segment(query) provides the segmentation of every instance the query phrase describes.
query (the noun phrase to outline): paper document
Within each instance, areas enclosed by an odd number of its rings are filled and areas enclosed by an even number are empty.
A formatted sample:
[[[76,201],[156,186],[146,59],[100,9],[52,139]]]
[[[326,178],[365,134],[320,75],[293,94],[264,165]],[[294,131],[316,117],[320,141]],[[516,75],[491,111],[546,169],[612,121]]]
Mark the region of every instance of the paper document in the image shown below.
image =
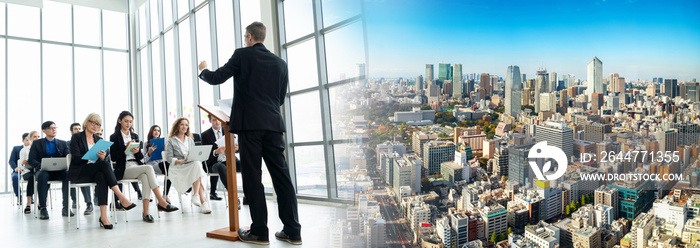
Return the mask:
[[[225,135],[223,136],[222,136],[218,139],[215,141],[215,144],[219,147],[225,147],[226,145],[225,139]]]
[[[165,147],[164,142],[164,138],[160,138],[156,139],[151,139],[150,141],[150,145],[152,146],[156,145],[156,149],[151,153],[150,160],[153,161],[162,160],[162,150],[163,152]]]
[[[103,139],[101,139],[80,159],[91,161],[95,161],[99,160],[97,153],[101,151],[108,151],[109,147],[114,143],[110,142]]]
[[[224,113],[228,115],[231,114],[232,107],[233,103],[233,98],[228,98],[230,99],[223,99],[217,100],[217,105]]]
[[[139,146],[139,142],[134,142],[132,143],[131,143],[129,147],[126,148],[125,154],[128,155],[132,154],[134,153],[130,150],[133,148],[138,148]]]

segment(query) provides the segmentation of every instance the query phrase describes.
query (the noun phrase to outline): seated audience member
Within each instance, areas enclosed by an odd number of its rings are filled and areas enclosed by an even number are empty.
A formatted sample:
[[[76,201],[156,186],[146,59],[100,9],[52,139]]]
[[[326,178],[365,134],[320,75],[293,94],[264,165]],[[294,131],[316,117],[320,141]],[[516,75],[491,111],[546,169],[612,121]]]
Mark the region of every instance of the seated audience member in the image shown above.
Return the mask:
[[[31,200],[33,193],[34,182],[33,173],[25,173],[29,171],[24,168],[28,163],[28,152],[32,142],[32,132],[38,137],[38,132],[33,131],[30,133],[23,133],[22,138],[23,145],[13,147],[9,161],[10,166],[12,170],[11,178],[12,178],[13,189],[18,201],[18,205],[22,204],[21,196],[19,190],[19,178],[24,174],[28,175],[28,181],[26,193],[27,197],[27,201],[25,211],[25,213],[30,213],[31,209]],[[21,155],[25,155],[24,157]]]
[[[140,143],[138,135],[134,133],[132,128],[133,116],[129,111],[122,111],[118,118],[114,133],[110,137],[110,141],[114,143],[111,149],[111,160],[115,163],[114,172],[117,180],[128,179],[139,179],[144,186],[143,211],[142,220],[151,223],[155,221],[149,213],[149,206],[150,192],[153,191],[158,203],[158,211],[162,211],[171,212],[179,209],[167,203],[160,193],[154,170],[152,166],[144,166],[142,161],[144,156],[138,147],[132,148],[128,150],[131,145]]]
[[[28,163],[29,155],[32,143],[36,140],[40,138],[39,131],[31,131],[28,136],[24,148],[20,152],[19,159],[16,163],[20,165],[20,167],[24,168]],[[24,172],[22,178],[28,182],[27,187],[27,204],[24,210],[24,213],[27,214],[31,213],[31,209],[30,205],[33,201],[32,197],[34,190],[34,184],[35,180],[34,175],[36,175],[29,170],[25,171],[22,169],[21,173]]]
[[[151,143],[151,140],[160,138],[161,134],[161,129],[158,125],[154,125],[149,129],[149,133],[147,136],[147,141],[146,145],[142,149],[142,153],[144,157],[144,163],[153,167],[154,171],[158,173],[165,174],[166,167],[169,168],[169,163],[165,162],[165,164],[163,159],[159,159],[155,160],[151,159],[153,155],[152,153],[155,152],[158,147],[154,144]],[[170,203],[170,200],[168,196],[168,193],[172,184],[170,180],[167,180],[165,187],[165,198],[168,203]]]
[[[42,131],[46,137],[33,142],[30,149],[29,158],[27,168],[33,170],[36,176],[36,180],[39,200],[40,219],[45,220],[50,218],[46,206],[46,199],[49,188],[48,181],[58,180],[62,181],[62,187],[63,205],[62,216],[74,215],[68,205],[68,192],[67,171],[41,171],[41,162],[43,158],[49,158],[66,157],[69,153],[69,149],[65,141],[55,138],[57,133],[56,126],[53,121],[47,121],[42,124]]]
[[[179,117],[174,123],[166,143],[166,160],[170,162],[169,177],[172,181],[173,185],[177,191],[183,193],[191,186],[194,190],[191,199],[192,203],[197,206],[201,206],[201,212],[205,214],[211,213],[210,205],[204,195],[204,188],[201,182],[206,175],[202,167],[202,161],[188,161],[187,157],[191,148],[195,145],[189,127],[189,120],[183,117]]]
[[[84,200],[86,204],[86,208],[84,212],[84,215],[91,215],[93,211],[93,206],[91,197],[89,187],[81,187],[80,189],[84,198]],[[76,133],[80,132],[81,130],[81,125],[78,123],[72,123],[70,126],[70,130],[71,136]],[[72,209],[73,208],[77,208],[76,202],[75,201],[76,200],[75,193],[76,195],[75,189],[71,189],[71,199],[73,199]],[[70,147],[70,139],[67,143],[68,147]]]
[[[219,200],[223,199],[217,196],[216,189],[218,184],[217,180],[220,179],[225,188],[227,188],[226,158],[225,152],[226,147],[219,147],[216,143],[217,140],[225,136],[225,130],[222,129],[221,122],[217,119],[210,115],[208,117],[212,127],[202,133],[202,145],[212,145],[212,150],[209,156],[209,158],[206,164],[207,170],[211,173],[216,173],[220,176],[211,176],[210,181],[211,186],[210,193],[210,200]]]
[[[93,182],[97,184],[96,189],[98,205],[100,209],[100,218],[99,220],[100,226],[106,229],[112,229],[113,225],[109,221],[107,214],[107,210],[108,188],[112,190],[125,207],[125,210],[133,209],[136,205],[123,195],[117,186],[117,181],[111,166],[107,159],[108,151],[101,150],[97,154],[98,160],[94,161],[81,159],[101,138],[96,133],[100,130],[102,123],[100,116],[94,113],[90,113],[83,123],[84,131],[74,134],[71,139],[71,145],[70,149],[72,156],[69,172],[69,179],[75,183]]]

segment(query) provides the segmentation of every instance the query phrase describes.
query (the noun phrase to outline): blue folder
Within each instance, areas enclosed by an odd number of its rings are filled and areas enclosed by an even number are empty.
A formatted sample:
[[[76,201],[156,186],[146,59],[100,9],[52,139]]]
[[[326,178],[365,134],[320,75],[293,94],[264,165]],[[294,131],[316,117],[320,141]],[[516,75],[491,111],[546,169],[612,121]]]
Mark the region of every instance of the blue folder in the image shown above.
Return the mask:
[[[109,147],[115,143],[100,139],[82,158],[83,160],[96,161],[99,159],[96,154],[101,151],[108,151]]]
[[[164,159],[162,157],[162,150],[163,152],[165,147],[164,142],[164,138],[160,138],[156,139],[152,139],[150,140],[150,144],[151,146],[155,145],[156,146],[156,150],[154,150],[151,154],[150,160],[153,161],[160,160]]]

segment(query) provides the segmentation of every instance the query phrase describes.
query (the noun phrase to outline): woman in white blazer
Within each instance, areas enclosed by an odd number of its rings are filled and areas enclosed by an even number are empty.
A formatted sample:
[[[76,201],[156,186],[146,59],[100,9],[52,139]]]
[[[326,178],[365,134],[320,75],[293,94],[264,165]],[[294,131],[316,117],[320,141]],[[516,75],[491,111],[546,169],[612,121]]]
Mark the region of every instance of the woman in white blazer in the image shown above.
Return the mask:
[[[189,119],[181,117],[174,122],[166,143],[166,159],[170,164],[168,176],[177,191],[183,193],[190,187],[194,188],[191,200],[194,205],[201,206],[201,212],[207,214],[211,213],[211,209],[210,204],[206,200],[202,183],[202,178],[206,177],[206,174],[202,168],[202,161],[188,161],[189,150],[194,146],[193,137],[189,127]]]

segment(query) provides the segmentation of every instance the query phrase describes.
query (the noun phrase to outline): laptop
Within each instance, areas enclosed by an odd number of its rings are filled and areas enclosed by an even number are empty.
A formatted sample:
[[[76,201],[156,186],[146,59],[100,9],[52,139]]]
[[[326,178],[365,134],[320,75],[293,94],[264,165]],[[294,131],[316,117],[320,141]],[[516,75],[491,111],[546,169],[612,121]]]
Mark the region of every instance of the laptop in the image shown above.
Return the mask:
[[[188,156],[188,161],[199,161],[203,162],[208,160],[210,152],[211,154],[212,145],[201,145],[199,146],[195,146],[190,149]]]
[[[59,157],[57,158],[43,158],[41,164],[41,170],[44,171],[63,171],[67,170],[68,166],[67,165],[67,159],[64,157]]]

